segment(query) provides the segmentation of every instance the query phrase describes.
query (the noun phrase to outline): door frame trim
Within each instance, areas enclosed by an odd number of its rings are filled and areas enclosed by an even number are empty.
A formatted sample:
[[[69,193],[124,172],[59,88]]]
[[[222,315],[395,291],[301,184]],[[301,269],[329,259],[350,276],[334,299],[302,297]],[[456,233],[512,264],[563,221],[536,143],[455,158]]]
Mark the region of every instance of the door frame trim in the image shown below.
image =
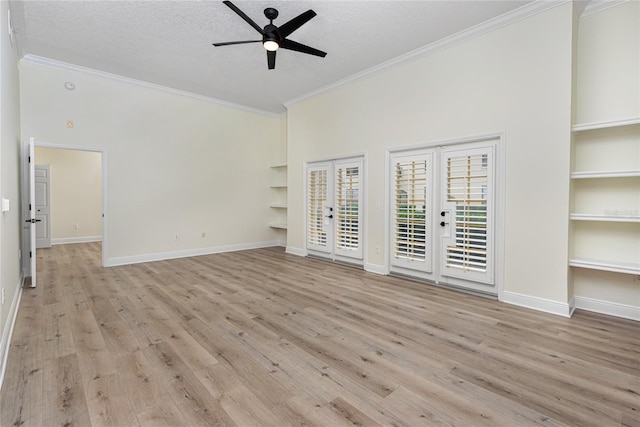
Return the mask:
[[[102,176],[101,180],[102,194],[102,267],[108,266],[108,211],[107,160],[107,149],[103,147],[94,147],[78,146],[44,142],[34,138],[34,147],[38,147],[80,151],[97,152],[101,153],[101,158]],[[23,217],[28,211],[28,169],[28,160],[29,138],[23,140],[22,145],[22,149],[23,157],[21,162],[23,171],[22,188],[22,198]],[[23,273],[25,277],[29,275],[28,260],[26,256],[30,249],[30,244],[26,240],[28,237],[28,231],[23,226],[22,251],[22,263]]]
[[[497,224],[504,224],[506,208],[506,137],[505,132],[496,132],[471,136],[426,142],[403,147],[386,147],[385,152],[385,181],[384,242],[384,274],[390,275],[391,271],[390,256],[390,240],[391,196],[389,182],[391,175],[390,167],[391,155],[423,149],[434,149],[464,144],[492,141],[496,143],[495,162],[495,194],[494,217],[495,231],[494,252],[495,262],[494,266],[495,272],[494,276],[496,289],[496,294],[499,301],[504,300],[504,281],[505,227],[498,227]]]

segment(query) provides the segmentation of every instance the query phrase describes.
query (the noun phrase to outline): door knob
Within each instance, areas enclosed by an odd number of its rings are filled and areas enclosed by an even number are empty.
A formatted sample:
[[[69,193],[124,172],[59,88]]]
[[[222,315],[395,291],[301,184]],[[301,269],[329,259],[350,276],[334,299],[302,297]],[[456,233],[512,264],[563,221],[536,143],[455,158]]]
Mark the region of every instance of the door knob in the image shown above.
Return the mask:
[[[448,223],[443,221],[439,223],[441,224],[440,225],[443,227],[446,225],[450,224]]]
[[[443,218],[446,214],[446,212],[444,211],[443,212],[442,210],[441,215]]]

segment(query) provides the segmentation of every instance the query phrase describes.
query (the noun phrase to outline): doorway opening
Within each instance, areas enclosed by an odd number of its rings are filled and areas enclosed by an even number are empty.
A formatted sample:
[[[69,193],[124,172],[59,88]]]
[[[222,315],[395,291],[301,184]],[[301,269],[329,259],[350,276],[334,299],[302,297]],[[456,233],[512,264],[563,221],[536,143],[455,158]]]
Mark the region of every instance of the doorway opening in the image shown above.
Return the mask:
[[[500,297],[502,280],[501,274],[503,239],[502,228],[504,204],[503,199],[503,161],[500,135],[462,141],[455,141],[388,153],[388,192],[390,199],[388,204],[388,264],[390,273],[412,277],[469,292],[495,297]]]
[[[106,150],[99,149],[43,143],[32,138],[24,143],[23,172],[23,209],[25,220],[25,226],[23,230],[23,266],[24,277],[31,277],[31,286],[36,287],[36,250],[45,249],[53,245],[88,242],[101,242],[102,265],[106,266],[107,257],[105,208],[106,204]]]
[[[352,157],[340,159],[310,163],[306,165],[306,247],[308,255],[359,266],[363,266],[363,211],[364,181],[364,157]]]

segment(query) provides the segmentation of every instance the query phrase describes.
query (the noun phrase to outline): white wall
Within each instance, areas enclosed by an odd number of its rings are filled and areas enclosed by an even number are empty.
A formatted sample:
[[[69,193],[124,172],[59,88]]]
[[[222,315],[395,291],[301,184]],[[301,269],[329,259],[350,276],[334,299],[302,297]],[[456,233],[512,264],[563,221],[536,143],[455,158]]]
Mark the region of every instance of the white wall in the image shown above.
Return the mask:
[[[360,79],[288,106],[289,209],[287,246],[292,252],[304,251],[304,215],[303,162],[365,152],[368,160],[366,244],[366,264],[384,266],[384,254],[376,254],[375,247],[384,245],[385,209],[376,209],[376,202],[385,202],[385,149],[500,132],[504,132],[506,153],[506,218],[504,225],[505,241],[504,289],[513,296],[531,296],[540,301],[550,300],[558,306],[566,308],[568,300],[568,226],[572,76],[572,36],[573,4],[567,3],[536,15],[429,55]]]
[[[107,222],[106,249],[110,264],[217,251],[226,248],[239,248],[272,244],[278,237],[268,226],[269,216],[268,174],[273,152],[284,144],[280,130],[283,117],[245,111],[200,99],[67,68],[38,65],[24,60],[20,62],[22,134],[35,137],[40,142],[76,147],[102,148],[106,150],[107,166],[107,204],[105,211]],[[76,88],[72,92],[63,88],[66,81],[74,82]],[[74,128],[66,127],[69,120],[74,122]]]
[[[101,153],[97,152],[36,147],[35,152],[36,164],[50,165],[50,202],[51,236],[54,244],[61,241],[65,242],[80,241],[84,238],[102,239],[102,163]]]
[[[630,1],[580,18],[578,44],[577,95],[577,112],[576,123],[586,123],[612,121],[640,117],[640,1]]]
[[[22,278],[19,259],[21,218],[19,192],[19,158],[20,136],[19,101],[19,81],[17,63],[17,56],[8,34],[8,22],[7,18],[8,2],[0,0],[0,141],[0,196],[9,199],[11,207],[10,212],[0,213],[0,285],[5,293],[5,301],[0,307],[0,381],[3,373],[5,357],[8,350],[8,338],[11,321],[17,307],[19,292]]]

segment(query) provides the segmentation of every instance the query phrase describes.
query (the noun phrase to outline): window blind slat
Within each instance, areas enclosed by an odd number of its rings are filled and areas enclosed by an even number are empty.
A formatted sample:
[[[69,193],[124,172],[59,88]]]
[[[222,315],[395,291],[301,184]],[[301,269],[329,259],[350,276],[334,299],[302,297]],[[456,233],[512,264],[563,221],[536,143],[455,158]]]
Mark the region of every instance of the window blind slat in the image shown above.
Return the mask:
[[[447,267],[483,272],[487,270],[487,187],[488,183],[487,158],[485,154],[452,156],[447,158],[447,178],[446,187],[447,201],[455,204],[452,228],[456,246],[447,245],[445,263]]]

